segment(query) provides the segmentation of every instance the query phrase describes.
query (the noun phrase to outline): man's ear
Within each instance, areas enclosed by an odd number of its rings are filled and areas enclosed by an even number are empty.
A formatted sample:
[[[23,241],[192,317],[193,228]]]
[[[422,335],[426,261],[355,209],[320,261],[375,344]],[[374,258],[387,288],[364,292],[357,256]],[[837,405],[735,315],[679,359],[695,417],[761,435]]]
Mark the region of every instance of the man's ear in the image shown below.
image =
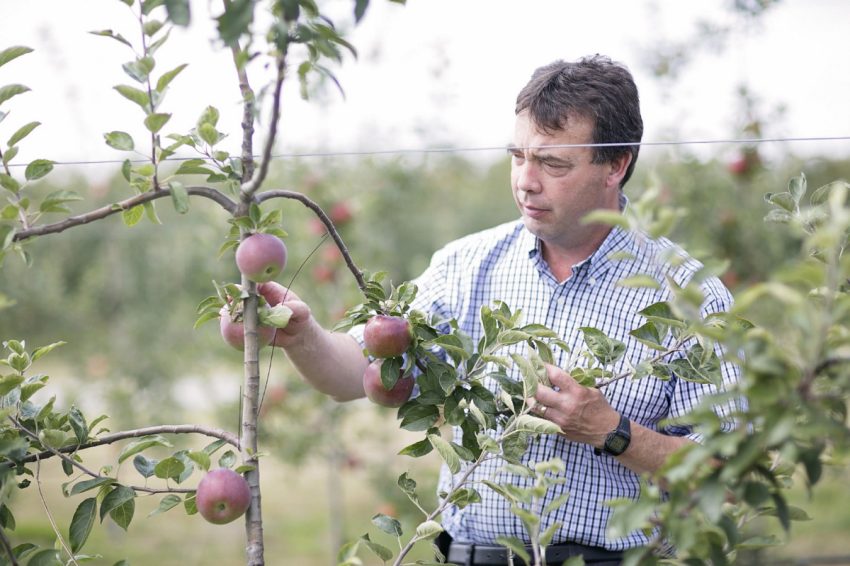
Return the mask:
[[[608,184],[620,187],[627,170],[632,161],[633,157],[630,152],[626,152],[617,157],[609,163]]]

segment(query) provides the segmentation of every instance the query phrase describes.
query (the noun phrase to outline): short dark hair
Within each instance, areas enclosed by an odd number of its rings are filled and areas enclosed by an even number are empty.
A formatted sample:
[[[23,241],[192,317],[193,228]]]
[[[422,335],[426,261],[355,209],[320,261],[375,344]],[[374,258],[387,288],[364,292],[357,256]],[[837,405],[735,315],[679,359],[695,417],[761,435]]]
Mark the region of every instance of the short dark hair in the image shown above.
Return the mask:
[[[528,110],[532,120],[543,132],[551,133],[564,129],[571,116],[579,116],[593,120],[592,143],[599,144],[627,142],[636,145],[594,147],[593,163],[609,163],[625,154],[632,154],[632,159],[621,183],[621,188],[630,177],[636,164],[643,132],[643,124],[640,111],[638,90],[631,74],[625,66],[601,55],[592,55],[570,62],[559,60],[535,70],[530,80],[517,96],[515,114]]]

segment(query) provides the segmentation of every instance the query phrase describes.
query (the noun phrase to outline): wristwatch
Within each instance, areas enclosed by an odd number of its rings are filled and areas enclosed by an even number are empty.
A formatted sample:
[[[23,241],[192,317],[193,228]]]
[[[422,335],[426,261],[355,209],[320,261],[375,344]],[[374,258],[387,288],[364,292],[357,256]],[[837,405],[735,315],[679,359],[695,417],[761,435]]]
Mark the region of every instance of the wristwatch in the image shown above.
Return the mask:
[[[597,448],[595,451],[596,455],[600,455],[602,452],[614,456],[618,456],[624,453],[630,444],[631,438],[630,420],[621,414],[618,426],[606,436],[605,442],[601,450]]]

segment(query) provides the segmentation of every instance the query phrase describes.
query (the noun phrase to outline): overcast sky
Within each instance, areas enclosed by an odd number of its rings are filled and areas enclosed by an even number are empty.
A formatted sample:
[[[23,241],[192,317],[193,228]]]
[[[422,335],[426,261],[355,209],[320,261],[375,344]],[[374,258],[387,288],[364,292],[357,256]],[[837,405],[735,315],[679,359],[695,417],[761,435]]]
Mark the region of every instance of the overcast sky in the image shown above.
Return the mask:
[[[767,136],[850,136],[850,62],[847,45],[850,3],[844,0],[785,0],[753,26],[736,20],[742,31],[731,38],[722,53],[701,52],[672,91],[665,91],[643,65],[648,47],[693,36],[698,21],[729,22],[723,7],[732,0],[581,1],[565,0],[408,0],[408,6],[373,0],[369,14],[350,37],[361,53],[356,61],[349,57],[337,72],[347,98],[330,88],[313,101],[301,102],[294,79],[286,87],[280,151],[351,151],[423,148],[427,146],[484,147],[502,146],[511,140],[514,97],[536,67],[559,58],[572,59],[588,53],[604,53],[629,65],[641,89],[646,142],[673,138],[688,140],[740,137],[735,92],[745,81],[767,111],[784,104],[785,116],[768,127]],[[86,32],[111,28],[134,40],[138,35],[131,13],[120,0],[0,0],[0,49],[13,45],[28,45],[37,51],[0,68],[0,84],[22,83],[34,89],[3,104],[11,113],[0,126],[0,140],[31,119],[44,123],[21,146],[20,160],[42,157],[60,161],[122,159],[127,155],[105,146],[102,133],[113,130],[141,133],[142,111],[111,89],[116,84],[133,84],[120,68],[132,55],[118,43]],[[187,132],[206,104],[217,106],[223,115],[218,129],[232,133],[228,149],[238,153],[239,95],[229,55],[212,41],[214,31],[204,16],[221,11],[219,1],[194,0],[194,27],[176,32],[157,56],[155,76],[185,61],[190,65],[172,84],[161,111],[175,114],[162,133]],[[850,154],[850,141],[790,144],[785,148],[798,153]],[[257,89],[270,77],[254,66],[252,80]],[[333,1],[331,11],[349,14],[351,1]]]

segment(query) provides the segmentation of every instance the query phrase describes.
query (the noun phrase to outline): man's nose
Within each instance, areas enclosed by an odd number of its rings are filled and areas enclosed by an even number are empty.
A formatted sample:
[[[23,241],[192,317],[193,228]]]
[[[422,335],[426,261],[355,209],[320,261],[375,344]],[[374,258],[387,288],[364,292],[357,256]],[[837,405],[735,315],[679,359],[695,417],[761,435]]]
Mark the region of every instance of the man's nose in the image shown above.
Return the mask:
[[[541,190],[540,173],[539,168],[532,162],[527,161],[518,167],[516,178],[517,178],[517,189],[524,192],[538,192]]]

